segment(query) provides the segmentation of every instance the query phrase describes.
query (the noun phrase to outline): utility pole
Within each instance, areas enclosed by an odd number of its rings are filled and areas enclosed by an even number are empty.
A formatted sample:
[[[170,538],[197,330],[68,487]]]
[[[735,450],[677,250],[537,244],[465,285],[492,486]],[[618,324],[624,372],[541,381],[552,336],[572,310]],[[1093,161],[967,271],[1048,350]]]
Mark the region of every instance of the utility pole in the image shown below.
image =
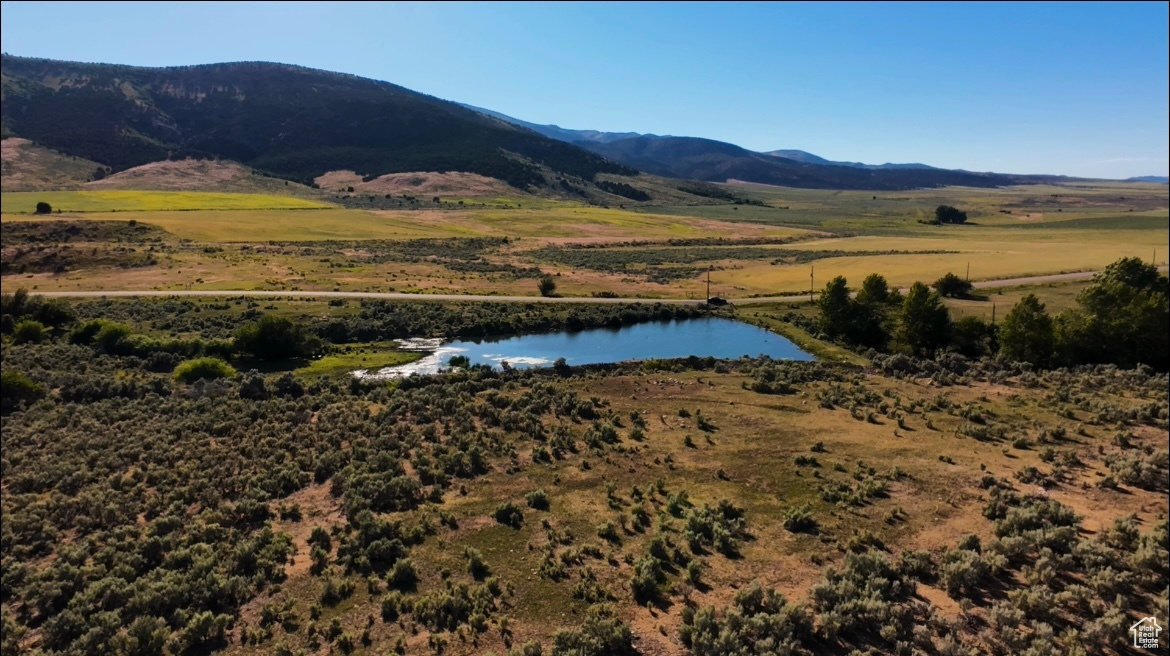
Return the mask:
[[[968,281],[970,280],[970,262],[968,261],[967,263],[965,280]]]
[[[707,296],[708,302],[711,297],[710,286],[710,281],[711,267],[710,265],[707,274]]]
[[[996,317],[996,307],[994,302],[992,302],[992,310],[991,325],[993,326],[995,325]]]
[[[814,303],[814,287],[815,289],[814,280],[814,274],[815,266],[810,264],[810,304]]]

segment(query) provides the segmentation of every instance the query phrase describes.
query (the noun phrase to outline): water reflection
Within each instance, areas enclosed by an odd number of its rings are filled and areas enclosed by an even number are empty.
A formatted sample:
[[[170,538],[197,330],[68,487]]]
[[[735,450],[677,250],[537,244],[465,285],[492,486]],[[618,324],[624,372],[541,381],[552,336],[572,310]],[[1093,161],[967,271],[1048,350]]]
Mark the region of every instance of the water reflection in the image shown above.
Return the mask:
[[[778,359],[807,360],[815,359],[783,337],[751,325],[723,318],[699,318],[664,322],[649,322],[618,328],[602,328],[445,343],[437,339],[400,340],[399,348],[428,352],[427,356],[410,364],[376,370],[353,372],[356,377],[379,379],[434,373],[445,367],[453,355],[467,356],[473,364],[486,364],[498,368],[504,361],[516,369],[551,365],[562,356],[570,366],[633,360],[678,358],[690,356],[724,358],[765,355]]]

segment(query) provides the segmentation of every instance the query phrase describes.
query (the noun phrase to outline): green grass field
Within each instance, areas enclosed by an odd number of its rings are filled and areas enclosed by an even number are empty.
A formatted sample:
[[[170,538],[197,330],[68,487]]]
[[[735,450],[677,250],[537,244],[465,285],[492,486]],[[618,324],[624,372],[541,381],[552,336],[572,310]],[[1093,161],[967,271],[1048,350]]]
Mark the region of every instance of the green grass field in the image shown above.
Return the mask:
[[[317,359],[311,361],[309,365],[295,370],[298,374],[309,377],[330,376],[344,376],[356,370],[377,369],[411,363],[424,357],[425,353],[395,351],[396,345],[392,342],[378,342],[341,347],[336,351]]]

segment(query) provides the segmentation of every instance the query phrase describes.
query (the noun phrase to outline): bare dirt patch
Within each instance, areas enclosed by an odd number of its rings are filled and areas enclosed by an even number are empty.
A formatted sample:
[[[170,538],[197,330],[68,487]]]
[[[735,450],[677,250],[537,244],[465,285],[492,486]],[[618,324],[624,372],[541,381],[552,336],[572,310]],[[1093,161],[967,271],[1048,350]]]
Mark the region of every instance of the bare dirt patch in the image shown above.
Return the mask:
[[[387,174],[368,181],[353,171],[331,171],[314,180],[320,188],[328,191],[349,190],[352,186],[353,192],[402,194],[478,196],[517,195],[518,191],[500,180],[472,173],[458,172],[419,172]]]
[[[86,189],[114,189],[180,191],[206,191],[252,193],[264,192],[297,195],[318,195],[316,191],[297,183],[267,176],[236,162],[221,160],[202,160],[187,159],[175,161],[159,161],[132,168],[86,184]]]
[[[287,576],[291,578],[309,573],[310,564],[308,540],[314,528],[320,526],[328,530],[331,526],[343,523],[345,519],[339,503],[330,493],[329,484],[313,484],[287,497],[284,502],[289,505],[296,504],[300,506],[302,517],[299,521],[273,521],[273,528],[290,536],[296,549],[292,562],[286,565],[285,570]]]
[[[0,141],[0,172],[3,178],[3,188],[5,192],[28,191],[39,191],[78,188],[89,179],[100,166],[95,162],[62,154],[25,139],[12,137]]]

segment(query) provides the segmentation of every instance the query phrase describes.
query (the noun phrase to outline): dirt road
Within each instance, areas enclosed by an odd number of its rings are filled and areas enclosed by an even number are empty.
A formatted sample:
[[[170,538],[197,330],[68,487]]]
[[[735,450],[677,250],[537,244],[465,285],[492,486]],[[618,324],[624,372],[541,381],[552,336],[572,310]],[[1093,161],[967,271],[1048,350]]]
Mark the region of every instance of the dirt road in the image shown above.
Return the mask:
[[[181,296],[186,297],[282,297],[379,299],[386,300],[510,302],[557,303],[595,303],[599,304],[654,303],[693,305],[702,304],[703,300],[693,299],[563,297],[470,295],[452,294],[420,294],[381,292],[304,291],[228,291],[186,290],[170,291],[148,290],[113,290],[109,291],[86,291],[36,292],[47,297],[93,298],[154,297]],[[1084,280],[1091,278],[1097,272],[1087,271],[995,280],[977,281],[972,284],[977,289],[995,288],[1045,283]],[[730,299],[736,305],[743,305],[800,300],[802,295]],[[1159,270],[1166,271],[1168,266],[1160,266]]]

